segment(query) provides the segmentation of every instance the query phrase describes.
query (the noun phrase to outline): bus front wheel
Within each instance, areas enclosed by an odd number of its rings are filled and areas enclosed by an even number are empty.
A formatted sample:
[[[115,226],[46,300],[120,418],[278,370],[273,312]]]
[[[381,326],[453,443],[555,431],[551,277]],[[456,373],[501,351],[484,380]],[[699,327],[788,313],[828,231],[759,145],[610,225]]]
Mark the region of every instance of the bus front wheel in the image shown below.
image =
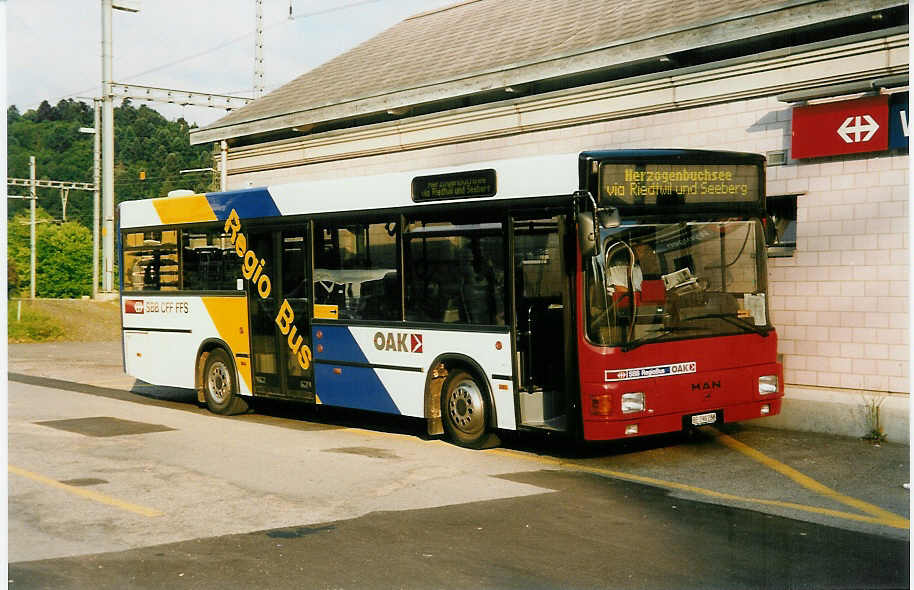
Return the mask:
[[[444,392],[441,398],[443,424],[449,438],[457,445],[472,448],[480,448],[488,441],[487,431],[487,424],[488,420],[487,407],[483,390],[475,378],[465,371],[457,370],[450,374],[443,388]]]
[[[207,355],[203,375],[203,384],[204,396],[208,407],[213,413],[225,415],[239,414],[248,411],[248,403],[238,395],[236,382],[233,367],[228,355],[224,350],[218,348],[213,350]]]

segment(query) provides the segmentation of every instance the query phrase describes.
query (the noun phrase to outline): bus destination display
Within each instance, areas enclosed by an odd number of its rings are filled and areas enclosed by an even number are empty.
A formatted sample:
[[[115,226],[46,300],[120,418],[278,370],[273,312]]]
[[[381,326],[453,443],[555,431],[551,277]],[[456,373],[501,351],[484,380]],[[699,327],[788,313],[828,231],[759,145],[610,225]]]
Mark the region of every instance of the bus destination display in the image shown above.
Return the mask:
[[[487,197],[496,195],[496,174],[494,169],[477,170],[445,174],[415,177],[412,182],[412,198],[414,202]]]
[[[759,200],[759,172],[757,167],[749,165],[655,164],[603,164],[601,168],[600,181],[601,200],[610,204],[631,205],[674,205],[719,204],[731,202],[755,202]]]

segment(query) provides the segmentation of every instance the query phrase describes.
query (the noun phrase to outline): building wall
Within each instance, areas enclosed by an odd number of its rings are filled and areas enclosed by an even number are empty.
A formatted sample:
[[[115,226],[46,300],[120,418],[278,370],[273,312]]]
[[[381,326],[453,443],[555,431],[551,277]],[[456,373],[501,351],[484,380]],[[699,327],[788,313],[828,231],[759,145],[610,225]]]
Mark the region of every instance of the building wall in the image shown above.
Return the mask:
[[[788,395],[780,425],[858,435],[867,431],[862,409],[868,401],[890,398],[883,419],[894,440],[907,440],[908,354],[908,155],[899,153],[881,153],[796,161],[768,168],[768,195],[797,194],[797,249],[791,257],[769,259],[770,309],[778,333]],[[672,105],[655,95],[641,97],[637,107],[629,106],[607,120],[593,120],[593,101],[603,100],[598,93],[539,109],[556,108],[553,124],[530,130],[519,124],[524,109],[499,106],[452,117],[449,122],[426,121],[422,141],[431,146],[403,150],[405,127],[359,130],[328,136],[323,143],[348,156],[318,157],[318,138],[237,150],[230,161],[230,188],[389,172],[530,155],[619,148],[682,148],[717,149],[763,153],[790,149],[791,106],[774,98],[799,73],[810,75],[798,55],[793,57],[761,75],[757,70],[734,71],[711,87],[706,80],[685,80],[671,90],[692,107]],[[903,36],[904,60],[898,61],[898,44],[872,43],[869,52],[832,50],[833,61],[818,64],[823,80],[845,79],[853,73],[881,71],[893,59],[906,68],[907,36]],[[758,88],[767,85],[773,90],[763,96],[745,96],[746,75]],[[399,134],[401,149],[391,149],[386,134]],[[841,408],[833,417],[818,402]],[[803,416],[791,418],[791,393],[797,409]],[[704,105],[691,81],[703,86]],[[474,130],[465,129],[472,118]]]

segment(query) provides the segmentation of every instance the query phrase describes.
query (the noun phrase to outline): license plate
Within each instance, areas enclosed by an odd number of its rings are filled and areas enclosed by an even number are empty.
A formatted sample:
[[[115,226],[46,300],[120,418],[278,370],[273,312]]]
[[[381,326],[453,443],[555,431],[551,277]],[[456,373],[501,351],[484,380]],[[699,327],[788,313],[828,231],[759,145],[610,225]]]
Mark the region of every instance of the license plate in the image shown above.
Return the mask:
[[[714,412],[708,413],[691,416],[691,424],[694,426],[699,426],[711,424],[715,423],[717,419],[717,414]]]

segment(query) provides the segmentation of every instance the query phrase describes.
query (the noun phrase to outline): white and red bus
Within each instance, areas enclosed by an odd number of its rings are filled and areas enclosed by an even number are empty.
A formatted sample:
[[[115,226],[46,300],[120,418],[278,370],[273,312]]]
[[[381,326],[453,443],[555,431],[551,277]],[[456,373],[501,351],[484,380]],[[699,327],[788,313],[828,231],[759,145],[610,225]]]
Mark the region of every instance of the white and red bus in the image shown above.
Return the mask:
[[[276,398],[426,418],[429,434],[443,434],[465,447],[491,444],[500,429],[565,431],[591,441],[670,432],[707,424],[743,420],[778,414],[783,393],[776,334],[769,320],[766,277],[764,158],[752,154],[680,150],[628,150],[510,159],[447,168],[336,179],[121,203],[119,213],[123,353],[126,373],[149,383],[196,389],[199,401],[221,415],[246,411],[254,397]]]

